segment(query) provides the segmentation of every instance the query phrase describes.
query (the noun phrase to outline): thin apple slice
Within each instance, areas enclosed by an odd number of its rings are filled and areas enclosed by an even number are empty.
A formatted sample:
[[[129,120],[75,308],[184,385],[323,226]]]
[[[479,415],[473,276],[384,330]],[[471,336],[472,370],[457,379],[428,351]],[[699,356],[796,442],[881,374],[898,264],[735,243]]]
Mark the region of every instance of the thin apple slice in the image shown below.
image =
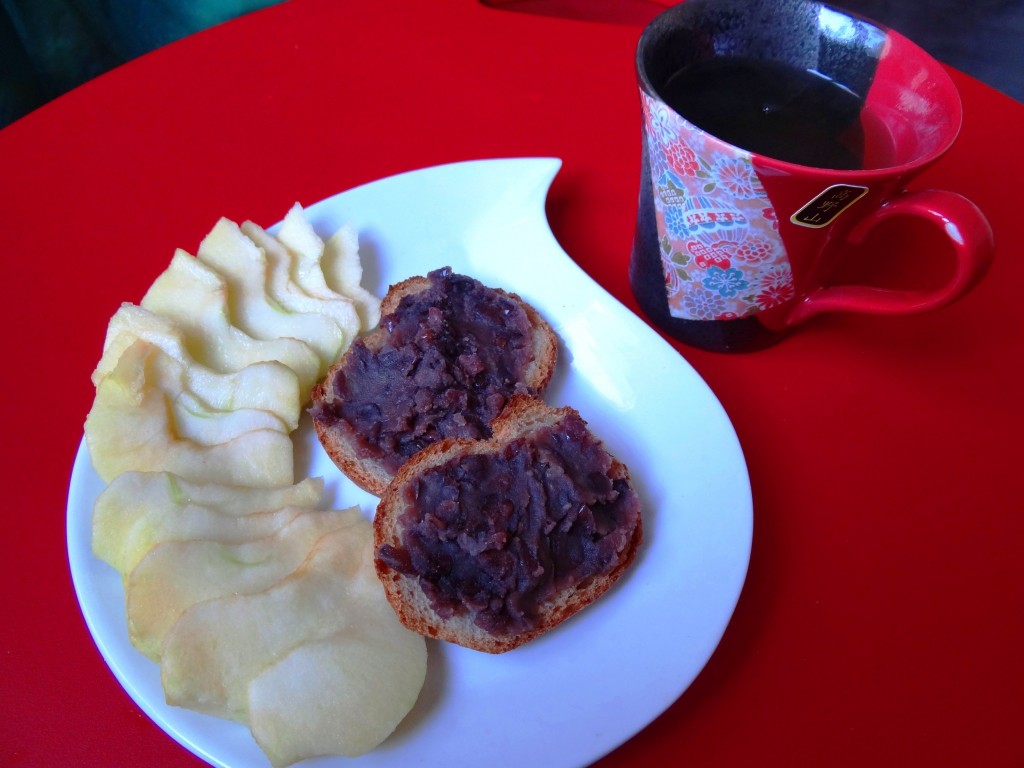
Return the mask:
[[[136,341],[142,340],[158,347],[166,355],[182,365],[186,379],[185,384],[210,410],[229,410],[247,408],[269,411],[279,416],[292,431],[297,427],[304,392],[300,394],[298,377],[294,371],[277,360],[255,362],[236,371],[222,372],[203,365],[188,351],[183,331],[172,319],[154,313],[134,304],[124,303],[109,321],[103,354],[92,375],[93,384],[98,384],[116,365],[122,353]]]
[[[267,589],[297,569],[304,561],[317,541],[328,532],[353,524],[361,518],[357,507],[343,510],[304,510],[271,536],[238,544],[228,544],[213,539],[190,539],[160,543],[152,547],[131,571],[125,581],[126,604],[130,638],[137,649],[155,661],[159,659],[164,636],[181,614],[193,604],[229,595],[252,594]]]
[[[269,292],[272,284],[271,266],[265,252],[240,232],[234,222],[222,218],[200,244],[196,258],[221,275],[227,283],[230,313],[233,323],[254,337],[267,339],[282,336],[301,339],[316,351],[322,362],[321,375],[335,362],[353,338],[331,317],[316,311],[291,309]]]
[[[96,503],[94,517],[127,511],[130,516],[138,515],[137,508],[152,509],[153,514],[174,514],[175,509],[191,505],[209,508],[227,515],[246,515],[258,512],[270,512],[287,507],[304,507],[316,510],[324,504],[324,477],[308,477],[294,484],[277,487],[250,487],[213,482],[196,482],[169,472],[125,472],[112,480],[110,485],[106,486]]]
[[[295,204],[285,217],[276,238],[292,252],[294,260],[293,274],[296,282],[311,295],[327,297],[338,295],[345,296],[354,302],[364,331],[376,327],[380,319],[380,299],[361,286],[363,270],[358,248],[358,239],[355,229],[348,224],[340,228],[325,243],[313,229],[300,204]]]
[[[211,446],[226,443],[254,430],[278,431],[286,435],[290,433],[288,426],[275,413],[254,409],[243,409],[224,411],[212,410],[189,390],[169,391],[162,382],[166,373],[168,378],[177,376],[177,371],[167,372],[158,360],[155,365],[158,371],[158,389],[164,393],[171,405],[174,433],[183,439],[190,440],[202,446]]]
[[[272,488],[262,488],[195,482],[168,472],[126,472],[115,477],[96,499],[92,519],[92,543],[94,554],[127,576],[147,551],[159,542],[203,538],[238,542],[257,539],[275,533],[273,514],[283,509],[296,509],[295,515],[280,515],[276,522],[283,525],[304,509],[317,509],[323,504],[323,478],[306,479],[296,484]],[[232,519],[245,519],[250,531],[240,530]]]
[[[250,728],[257,742],[275,767],[285,766],[310,757],[336,755],[355,757],[376,748],[389,736],[415,705],[425,680],[427,657],[424,638],[405,629],[392,611],[378,610],[378,602],[359,605],[359,621],[324,639],[301,645],[257,676],[248,686],[248,713]]]
[[[371,525],[365,520],[322,536],[303,565],[276,585],[258,594],[226,597],[202,602],[187,609],[165,636],[161,654],[161,676],[167,703],[246,723],[248,709],[247,690],[250,681],[297,646],[331,636],[364,620],[368,603],[377,604],[379,611],[390,610],[374,570]]]
[[[239,408],[228,410],[212,409],[190,389],[189,370],[177,360],[163,352],[161,348],[139,338],[123,351],[111,375],[121,376],[125,372],[134,372],[135,376],[130,379],[132,386],[154,388],[163,393],[170,406],[173,432],[181,438],[192,440],[202,445],[214,445],[232,440],[246,432],[257,429],[277,430],[286,433],[291,431],[286,423],[275,413],[261,409]],[[133,420],[134,414],[129,410],[120,414],[129,423]]]
[[[353,227],[342,227],[325,242],[325,248],[321,263],[328,285],[340,293],[349,297],[355,301],[366,328],[375,328],[380,320],[380,299],[362,287],[363,268],[358,249],[358,235]]]
[[[228,285],[223,277],[184,251],[178,249],[167,269],[155,280],[141,302],[143,308],[172,319],[182,328],[189,351],[203,364],[220,371],[237,371],[255,362],[277,360],[296,372],[304,402],[308,401],[311,388],[319,380],[322,363],[316,351],[304,341],[281,333],[267,339],[255,338],[233,324],[228,303]]]
[[[268,291],[273,298],[290,310],[298,312],[318,313],[332,318],[343,330],[348,338],[345,348],[355,339],[361,328],[360,318],[355,303],[347,297],[334,292],[311,293],[294,279],[297,265],[295,254],[276,238],[251,221],[246,221],[232,236],[245,238],[265,254],[268,270]]]
[[[85,423],[85,438],[95,470],[107,483],[124,471],[170,471],[197,481],[218,481],[234,484],[258,486],[277,486],[293,484],[294,476],[293,445],[287,433],[281,429],[268,429],[256,420],[251,421],[252,429],[245,429],[245,423],[234,423],[230,428],[234,436],[217,444],[203,445],[182,435],[175,424],[175,416],[188,417],[188,412],[176,414],[166,394],[150,383],[156,375],[127,351],[115,367],[99,384],[93,404]],[[193,428],[200,431],[203,419],[195,416]]]
[[[94,510],[93,529],[93,549],[95,554],[127,577],[152,548],[164,542],[206,539],[231,544],[255,541],[273,535],[304,511],[302,507],[286,507],[276,510],[240,515],[226,514],[207,507],[189,505],[174,509],[173,514],[155,511],[152,507],[131,506],[99,515]],[[114,525],[115,520],[125,524]]]
[[[333,297],[341,294],[329,286],[322,268],[322,261],[325,245],[323,240],[315,231],[309,222],[301,205],[296,203],[285,216],[276,234],[276,239],[291,253],[294,281],[312,296]],[[251,224],[247,222],[242,225],[243,231],[247,231]]]

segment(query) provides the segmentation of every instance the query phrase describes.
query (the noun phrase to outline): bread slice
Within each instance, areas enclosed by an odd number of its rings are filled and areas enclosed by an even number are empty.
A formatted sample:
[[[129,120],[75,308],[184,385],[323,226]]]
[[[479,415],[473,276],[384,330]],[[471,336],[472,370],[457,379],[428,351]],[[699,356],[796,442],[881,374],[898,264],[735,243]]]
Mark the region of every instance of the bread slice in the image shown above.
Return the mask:
[[[389,467],[388,455],[375,456],[360,443],[359,435],[323,415],[342,405],[335,387],[335,380],[345,369],[351,359],[362,352],[358,347],[364,347],[375,354],[389,341],[391,322],[401,310],[402,299],[429,290],[432,284],[429,276],[415,276],[407,279],[391,287],[381,302],[381,322],[378,328],[355,342],[312,390],[314,424],[319,440],[334,463],[357,485],[379,497],[394,476],[395,469]],[[516,294],[493,288],[494,293],[520,306],[525,313],[529,326],[529,337],[532,353],[516,389],[532,393],[542,393],[550,381],[557,362],[557,341],[553,330],[535,309]],[[381,391],[380,398],[385,400],[390,394]]]
[[[419,452],[402,466],[378,504],[374,522],[376,569],[388,599],[405,627],[421,634],[484,652],[499,653],[509,651],[552,629],[603,595],[633,562],[642,539],[641,505],[630,483],[628,469],[610,454],[571,407],[552,408],[536,397],[516,395],[493,423],[493,437],[483,440],[445,439]],[[471,505],[475,492],[464,484],[483,485],[450,469],[455,464],[465,468],[467,458],[479,454],[505,458],[532,452],[529,444],[551,444],[550,431],[563,436],[556,443],[578,439],[582,433],[590,456],[599,455],[618,501],[591,502],[595,508],[604,503],[607,514],[621,522],[607,550],[616,552],[600,569],[583,574],[580,583],[559,584],[559,568],[551,567],[556,587],[532,607],[529,626],[491,632],[481,620],[482,609],[464,603],[452,607],[458,596],[446,598],[437,609],[428,594],[446,579],[449,591],[455,582],[472,584],[469,591],[479,603],[492,599],[474,592],[476,585],[490,584],[494,569],[482,560],[472,560],[469,566],[450,560],[434,574],[425,576],[412,564],[425,558],[411,555],[406,543],[417,541],[421,531],[437,528],[441,505],[431,503],[435,497],[460,499],[458,511],[445,517],[441,562],[450,555],[450,543],[479,523],[461,500]],[[554,541],[562,526],[555,526],[535,549],[554,552],[566,540]],[[529,520],[525,504],[498,521],[494,527],[506,532],[509,519]],[[524,549],[518,546],[512,532],[503,547],[514,561]],[[492,508],[502,508],[489,487],[483,492]],[[444,478],[436,495],[427,488],[440,474]],[[520,595],[496,598],[517,608]],[[552,473],[561,476],[566,464],[554,459]],[[519,580],[522,568],[505,583],[520,585],[530,583]],[[428,508],[413,510],[416,498]],[[586,477],[591,470],[585,467],[578,475]],[[526,473],[535,475],[536,462]],[[524,569],[536,573],[532,563]],[[582,535],[590,535],[581,523]],[[483,535],[492,542],[493,533]],[[518,530],[531,528],[525,523]]]

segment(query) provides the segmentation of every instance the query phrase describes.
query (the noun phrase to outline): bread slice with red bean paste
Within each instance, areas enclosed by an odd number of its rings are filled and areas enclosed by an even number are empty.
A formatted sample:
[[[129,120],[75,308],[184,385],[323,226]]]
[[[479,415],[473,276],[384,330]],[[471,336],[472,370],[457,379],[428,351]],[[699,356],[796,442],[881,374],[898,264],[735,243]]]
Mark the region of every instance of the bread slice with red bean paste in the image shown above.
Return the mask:
[[[557,351],[556,334],[534,308],[514,293],[484,286],[478,281],[445,268],[392,285],[382,302],[380,326],[354,343],[313,390],[311,412],[319,440],[336,465],[359,486],[379,497],[402,464],[423,448],[443,438],[489,438],[490,424],[515,393],[542,394],[555,370]]]
[[[641,505],[624,465],[613,457],[572,407],[552,408],[536,397],[516,394],[492,425],[492,435],[486,439],[444,439],[421,451],[402,466],[379,502],[374,522],[376,570],[389,600],[404,625],[418,633],[489,653],[507,652],[554,628],[605,593],[632,563],[642,539]]]

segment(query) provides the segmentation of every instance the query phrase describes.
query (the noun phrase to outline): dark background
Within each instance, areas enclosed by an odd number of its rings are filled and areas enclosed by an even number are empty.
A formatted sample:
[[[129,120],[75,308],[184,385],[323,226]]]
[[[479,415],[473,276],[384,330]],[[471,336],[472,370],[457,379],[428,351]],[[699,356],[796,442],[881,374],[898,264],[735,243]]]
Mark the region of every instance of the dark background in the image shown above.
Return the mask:
[[[919,44],[937,59],[953,66],[1019,101],[1024,101],[1024,0],[895,0],[844,0],[833,4],[886,24]]]
[[[137,56],[212,25],[273,4],[281,0],[0,0],[0,128],[79,84]],[[1020,101],[1024,101],[1024,56],[1021,42],[1024,37],[1024,0],[841,0],[833,4],[868,17],[896,29],[928,50],[932,55]],[[571,0],[550,0],[547,5],[573,8],[579,15],[598,18],[597,9],[607,18],[616,14],[608,11],[614,0]],[[621,0],[623,6],[655,13],[664,2],[648,0]],[[506,0],[481,0],[486,3],[511,9],[517,3]],[[518,5],[539,8],[546,3],[533,0]]]

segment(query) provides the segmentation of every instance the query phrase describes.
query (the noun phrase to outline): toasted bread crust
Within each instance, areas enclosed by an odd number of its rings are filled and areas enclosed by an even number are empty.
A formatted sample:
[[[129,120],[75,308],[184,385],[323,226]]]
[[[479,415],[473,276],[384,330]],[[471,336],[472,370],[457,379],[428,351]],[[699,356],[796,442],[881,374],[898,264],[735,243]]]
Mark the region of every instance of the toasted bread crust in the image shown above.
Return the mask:
[[[394,475],[379,459],[359,455],[358,445],[339,430],[324,425],[314,419],[314,428],[325,451],[339,469],[358,486],[377,496],[381,496]],[[495,288],[495,292],[519,304],[525,312],[531,326],[532,360],[524,372],[522,384],[539,394],[546,389],[553,375],[557,360],[557,340],[552,328],[535,309],[516,294]],[[424,276],[414,276],[391,286],[381,303],[381,317],[385,318],[396,310],[403,297],[431,288],[430,280]],[[337,373],[343,369],[352,347],[328,370],[326,377],[312,388],[313,402],[333,403],[335,399],[333,382]],[[378,348],[386,341],[388,332],[384,327],[378,327],[360,341],[372,350]]]
[[[377,557],[375,566],[388,600],[405,626],[425,636],[440,639],[487,653],[502,653],[520,646],[557,626],[604,594],[633,562],[642,540],[642,520],[638,517],[633,535],[614,570],[566,590],[544,605],[538,623],[528,631],[507,635],[493,635],[474,623],[475,614],[468,612],[445,620],[433,610],[417,578],[397,572]],[[401,515],[406,509],[406,488],[425,472],[456,458],[478,453],[495,453],[515,438],[528,437],[537,430],[557,424],[567,415],[577,413],[570,407],[552,408],[533,396],[515,395],[502,413],[492,424],[493,436],[487,440],[449,439],[440,441],[422,450],[403,465],[385,491],[377,508],[374,523],[375,551],[379,552],[382,546],[402,547]],[[610,474],[613,479],[629,480],[627,467],[614,458]]]

